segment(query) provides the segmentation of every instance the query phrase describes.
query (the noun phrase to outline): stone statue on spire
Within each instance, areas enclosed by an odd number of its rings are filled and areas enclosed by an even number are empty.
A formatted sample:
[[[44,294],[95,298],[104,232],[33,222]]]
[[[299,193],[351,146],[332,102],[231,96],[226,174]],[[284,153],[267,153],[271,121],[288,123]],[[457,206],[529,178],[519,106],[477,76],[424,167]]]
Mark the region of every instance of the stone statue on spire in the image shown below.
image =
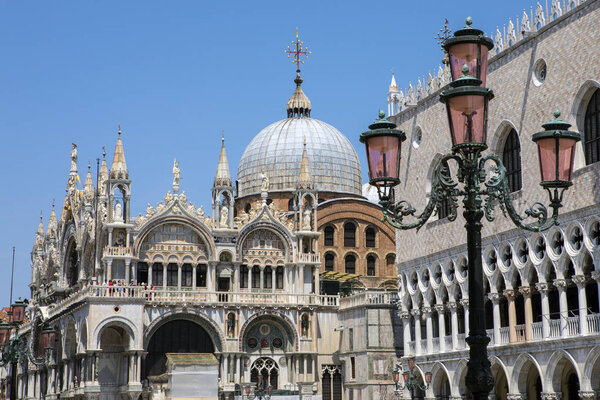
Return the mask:
[[[180,175],[179,162],[177,162],[175,158],[172,172],[173,174],[173,191],[174,193],[178,193],[180,185]]]
[[[71,158],[71,172],[76,172],[77,170],[77,145],[74,143],[72,143]]]

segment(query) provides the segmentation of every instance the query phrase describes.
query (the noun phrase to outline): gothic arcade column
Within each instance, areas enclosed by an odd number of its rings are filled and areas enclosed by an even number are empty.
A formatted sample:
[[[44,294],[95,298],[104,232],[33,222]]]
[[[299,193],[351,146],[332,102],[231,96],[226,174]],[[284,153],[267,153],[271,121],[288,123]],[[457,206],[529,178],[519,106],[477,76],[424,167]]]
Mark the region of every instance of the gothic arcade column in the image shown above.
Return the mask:
[[[509,325],[509,343],[517,343],[516,328],[516,319],[515,296],[515,291],[511,289],[504,290],[504,294],[508,301]]]
[[[414,309],[410,311],[414,318],[415,336],[415,355],[420,355],[421,353],[421,331],[420,310],[418,309]]]
[[[458,349],[458,324],[457,307],[457,303],[455,302],[449,302],[448,305],[449,310],[450,308],[451,316],[451,327],[452,345],[452,349],[454,350]]]
[[[431,312],[432,314],[432,308],[430,307],[423,307],[421,312],[425,315],[426,319],[426,333],[427,353],[432,355],[433,351],[433,336],[432,317]]]
[[[524,300],[525,328],[525,341],[532,341],[532,329],[533,319],[531,299],[531,287],[527,286],[520,286],[519,291],[523,296]]]
[[[446,334],[445,323],[445,316],[444,314],[445,308],[443,304],[436,304],[435,309],[438,314],[438,329],[439,345],[439,349],[440,353],[446,351],[445,344],[445,338]]]
[[[492,303],[493,307],[493,327],[494,345],[501,345],[500,329],[501,325],[500,312],[499,302],[501,297],[499,293],[488,293],[488,297]]]
[[[464,320],[465,332],[466,336],[468,336],[470,328],[469,327],[469,299],[462,299],[459,301],[463,308],[464,312]],[[466,347],[466,343],[465,341],[465,345]]]
[[[579,321],[579,329],[581,335],[585,335],[588,333],[587,318],[587,302],[585,288],[586,279],[584,275],[576,275],[571,278],[576,285],[578,290],[578,299]]]
[[[149,264],[148,262],[148,287],[151,287],[153,282],[152,281],[153,271],[153,267],[154,263],[150,262]]]
[[[567,323],[568,313],[567,292],[566,294],[567,281],[564,279],[555,279],[553,282],[559,293],[560,322],[560,336],[564,337],[568,336],[568,328]]]
[[[542,319],[542,338],[546,339],[550,337],[550,322],[549,324],[550,316],[548,294],[549,287],[547,283],[543,282],[536,284],[536,288],[540,294],[541,299]]]
[[[410,324],[410,312],[406,311],[399,312],[403,322],[403,337],[404,353],[407,355],[411,354],[415,350],[410,348],[411,335]]]

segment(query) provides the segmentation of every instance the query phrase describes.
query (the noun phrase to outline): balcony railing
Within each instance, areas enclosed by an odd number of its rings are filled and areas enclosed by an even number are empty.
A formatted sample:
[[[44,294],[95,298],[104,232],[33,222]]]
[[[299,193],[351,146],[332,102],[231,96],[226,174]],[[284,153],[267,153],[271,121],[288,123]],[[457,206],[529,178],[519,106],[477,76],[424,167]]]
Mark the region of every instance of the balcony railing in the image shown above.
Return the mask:
[[[340,308],[342,309],[365,305],[393,305],[398,299],[398,293],[395,291],[381,291],[369,290],[360,293],[345,297],[340,299]]]
[[[122,247],[108,246],[104,248],[104,252],[103,253],[105,257],[128,257],[132,256],[132,251],[131,247]]]
[[[320,254],[318,253],[299,253],[297,254],[298,262],[303,263],[320,263]]]
[[[600,314],[588,314],[587,317],[588,329],[588,333],[600,333]]]

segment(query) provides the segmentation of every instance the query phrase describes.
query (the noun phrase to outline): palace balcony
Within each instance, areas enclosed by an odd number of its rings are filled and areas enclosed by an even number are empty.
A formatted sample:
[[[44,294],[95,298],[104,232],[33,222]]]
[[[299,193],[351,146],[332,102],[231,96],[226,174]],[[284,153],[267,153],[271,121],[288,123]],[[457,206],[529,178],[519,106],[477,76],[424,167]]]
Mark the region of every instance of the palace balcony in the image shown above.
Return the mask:
[[[320,254],[318,253],[298,253],[297,256],[297,261],[298,263],[311,264],[320,264]]]

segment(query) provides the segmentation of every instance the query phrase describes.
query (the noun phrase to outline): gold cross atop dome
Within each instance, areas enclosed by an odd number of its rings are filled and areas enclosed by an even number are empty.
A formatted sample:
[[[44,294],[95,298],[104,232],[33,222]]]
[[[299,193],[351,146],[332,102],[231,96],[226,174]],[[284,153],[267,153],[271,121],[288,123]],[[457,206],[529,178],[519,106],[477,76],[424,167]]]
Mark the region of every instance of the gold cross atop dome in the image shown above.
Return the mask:
[[[296,40],[291,42],[291,47],[287,45],[287,50],[284,50],[284,53],[288,54],[288,58],[292,58],[292,63],[296,64],[298,73],[300,70],[300,64],[304,64],[304,61],[301,60],[303,56],[306,60],[311,53],[308,48],[303,46],[305,44],[299,38],[298,31],[297,27],[295,31]]]

